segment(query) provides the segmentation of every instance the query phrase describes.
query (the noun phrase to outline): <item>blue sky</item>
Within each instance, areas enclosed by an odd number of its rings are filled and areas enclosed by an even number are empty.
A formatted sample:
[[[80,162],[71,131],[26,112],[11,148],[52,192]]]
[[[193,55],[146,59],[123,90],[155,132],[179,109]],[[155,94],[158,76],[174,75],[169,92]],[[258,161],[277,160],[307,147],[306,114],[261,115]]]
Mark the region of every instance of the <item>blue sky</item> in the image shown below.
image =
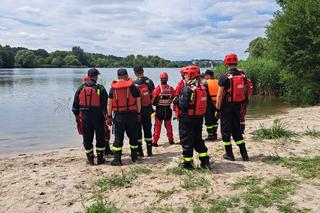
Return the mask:
[[[0,45],[8,44],[14,46],[22,46],[35,49],[42,48],[52,51],[57,49],[70,50],[72,46],[80,46],[88,52],[96,52],[121,56],[132,54],[155,55],[174,60],[184,60],[204,58],[215,59],[222,59],[227,52],[237,52],[242,59],[248,57],[244,52],[251,40],[259,36],[264,36],[265,28],[275,11],[279,9],[274,0],[145,0],[62,0],[58,1],[40,0],[1,0],[0,9]]]

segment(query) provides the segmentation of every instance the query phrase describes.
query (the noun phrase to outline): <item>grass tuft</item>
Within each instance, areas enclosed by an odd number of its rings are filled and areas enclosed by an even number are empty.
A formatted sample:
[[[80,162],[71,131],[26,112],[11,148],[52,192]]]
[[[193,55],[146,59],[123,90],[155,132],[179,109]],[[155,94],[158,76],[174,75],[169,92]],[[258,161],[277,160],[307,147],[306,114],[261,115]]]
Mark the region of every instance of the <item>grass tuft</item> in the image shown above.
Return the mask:
[[[165,191],[166,190],[155,190],[155,193],[156,191],[158,198],[159,196],[159,200],[167,199],[168,198],[177,191],[174,187],[173,189]]]
[[[260,184],[263,179],[263,178],[255,176],[247,176],[242,178],[241,178],[236,181],[236,182],[231,184],[231,188],[234,190],[245,187],[255,185]]]
[[[86,206],[84,212],[87,213],[117,213],[118,211],[118,210],[115,206],[115,205],[111,203],[104,199],[102,194],[98,194],[97,196],[96,194],[96,198],[94,203],[87,207]]]
[[[320,131],[316,130],[313,128],[312,130],[308,128],[304,134],[305,136],[309,136],[313,138],[319,138],[320,136]]]
[[[183,179],[182,188],[188,189],[201,188],[207,188],[211,185],[209,181],[205,178],[201,176],[193,175],[188,175]]]
[[[170,174],[178,176],[192,175],[194,173],[191,171],[183,168],[179,165],[177,166],[172,168],[168,168],[167,170],[167,174]]]
[[[254,134],[254,138],[258,140],[265,139],[273,139],[286,138],[290,138],[298,135],[294,132],[286,128],[288,127],[284,124],[284,123],[279,120],[275,120],[273,126],[269,128],[264,127],[264,126],[265,125],[261,124],[260,125],[261,128],[253,133]]]

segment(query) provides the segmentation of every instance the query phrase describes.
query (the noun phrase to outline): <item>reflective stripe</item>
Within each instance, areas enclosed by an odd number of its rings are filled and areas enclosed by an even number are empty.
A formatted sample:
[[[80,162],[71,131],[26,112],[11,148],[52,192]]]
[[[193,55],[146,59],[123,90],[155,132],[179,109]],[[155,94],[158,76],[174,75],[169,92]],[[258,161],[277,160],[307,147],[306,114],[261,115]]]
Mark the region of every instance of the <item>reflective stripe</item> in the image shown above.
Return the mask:
[[[89,154],[89,153],[93,152],[93,148],[92,148],[88,150],[85,150],[85,152]]]
[[[194,93],[192,93],[190,99],[191,102],[194,98]]]
[[[236,145],[240,145],[245,143],[244,140],[239,140],[241,141],[236,141],[235,143]]]
[[[138,143],[142,143],[142,139],[138,139]]]
[[[207,152],[203,152],[205,153],[199,153],[199,157],[204,157],[208,156]]]
[[[212,126],[214,127],[218,127],[218,124],[214,125]]]
[[[130,148],[133,149],[137,149],[138,147],[138,145],[130,145]]]
[[[193,161],[193,157],[184,157],[184,161],[191,162],[189,161]]]
[[[100,147],[96,147],[96,150],[99,151],[104,151],[105,149],[105,147],[99,148]]]
[[[207,126],[207,129],[211,129],[214,128],[214,125],[210,125],[212,126]]]
[[[224,142],[222,143],[226,146],[231,145],[231,142]]]
[[[148,142],[152,141],[152,138],[144,138],[145,143],[146,142]]]
[[[115,151],[121,151],[122,149],[122,147],[112,147],[112,150]]]
[[[100,89],[97,89],[97,95],[100,96]]]

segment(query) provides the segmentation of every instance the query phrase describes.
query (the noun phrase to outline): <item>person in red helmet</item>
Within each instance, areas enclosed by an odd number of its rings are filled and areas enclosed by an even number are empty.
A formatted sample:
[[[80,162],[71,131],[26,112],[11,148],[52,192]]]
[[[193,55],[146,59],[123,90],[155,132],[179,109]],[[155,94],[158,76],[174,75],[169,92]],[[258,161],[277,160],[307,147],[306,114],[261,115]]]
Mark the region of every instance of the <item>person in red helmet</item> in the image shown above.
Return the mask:
[[[251,80],[247,78],[246,93],[246,100],[242,103],[240,111],[240,130],[242,134],[244,134],[245,128],[245,118],[247,111],[247,110],[249,103],[250,97],[252,96],[253,90],[253,84]],[[240,72],[244,75],[245,75],[244,69],[239,69]]]
[[[182,80],[179,81],[175,89],[175,97],[173,101],[173,107],[175,114],[175,119],[178,119],[179,120],[180,115],[179,108],[176,103],[176,101],[178,97],[180,92],[186,85],[186,83],[184,78],[185,72],[185,68],[187,67],[182,67],[180,70],[180,75],[181,73]]]
[[[186,86],[180,91],[178,101],[178,105],[180,112],[179,127],[179,131],[180,143],[183,149],[183,168],[188,169],[194,169],[193,160],[193,154],[194,150],[199,153],[199,159],[201,162],[201,167],[203,168],[210,169],[209,157],[207,152],[208,150],[202,138],[202,132],[203,118],[206,111],[207,105],[207,92],[199,77],[200,77],[200,68],[192,65],[185,68],[185,72],[184,79],[185,77]]]
[[[156,107],[155,122],[154,127],[153,144],[152,145],[156,147],[158,146],[158,141],[160,137],[162,122],[163,120],[167,131],[167,136],[170,144],[174,144],[173,134],[173,130],[171,122],[172,114],[171,104],[173,99],[175,95],[175,91],[174,88],[167,84],[168,80],[168,75],[165,71],[159,75],[161,76],[160,77],[161,85],[159,85],[155,88],[152,101],[153,103]]]
[[[216,108],[217,109],[216,116],[218,119],[221,115],[221,130],[222,138],[226,153],[222,156],[227,160],[235,161],[232,149],[231,140],[232,135],[233,139],[238,146],[243,160],[248,161],[249,159],[246,148],[240,128],[240,111],[242,103],[246,100],[246,94],[245,90],[247,82],[246,78],[236,67],[238,63],[238,58],[236,54],[232,53],[226,55],[224,59],[224,63],[228,70],[225,74],[220,77],[218,84],[219,85],[217,97]]]

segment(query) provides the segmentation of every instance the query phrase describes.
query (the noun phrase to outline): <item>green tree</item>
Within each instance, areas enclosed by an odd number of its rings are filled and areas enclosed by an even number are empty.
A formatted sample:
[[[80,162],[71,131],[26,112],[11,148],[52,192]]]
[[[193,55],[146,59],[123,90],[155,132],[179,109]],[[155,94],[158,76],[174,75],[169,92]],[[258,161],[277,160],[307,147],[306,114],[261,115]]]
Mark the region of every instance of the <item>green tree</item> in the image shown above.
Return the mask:
[[[267,44],[267,40],[266,38],[258,37],[250,42],[249,45],[248,49],[245,51],[249,53],[249,58],[261,58],[266,56]]]
[[[4,48],[0,46],[0,68],[10,68],[14,67],[15,60],[14,59],[14,52],[10,49],[6,47],[4,47]]]
[[[48,57],[49,55],[49,53],[44,49],[37,49],[39,50],[35,50],[33,51],[35,56]]]
[[[51,64],[58,67],[62,67],[64,65],[64,61],[62,57],[63,56],[58,56],[54,58],[53,58],[51,62]]]
[[[84,50],[79,47],[75,46],[76,47],[72,47],[72,54],[75,55],[79,62],[83,65],[88,65],[88,63],[85,56],[84,51]]]
[[[64,60],[64,64],[70,66],[81,66],[81,63],[80,62],[75,55],[69,55],[65,57]]]
[[[15,57],[15,61],[17,65],[22,67],[25,68],[31,68],[35,66],[35,56],[33,52],[29,50],[23,49],[25,50],[19,50],[16,55]]]

